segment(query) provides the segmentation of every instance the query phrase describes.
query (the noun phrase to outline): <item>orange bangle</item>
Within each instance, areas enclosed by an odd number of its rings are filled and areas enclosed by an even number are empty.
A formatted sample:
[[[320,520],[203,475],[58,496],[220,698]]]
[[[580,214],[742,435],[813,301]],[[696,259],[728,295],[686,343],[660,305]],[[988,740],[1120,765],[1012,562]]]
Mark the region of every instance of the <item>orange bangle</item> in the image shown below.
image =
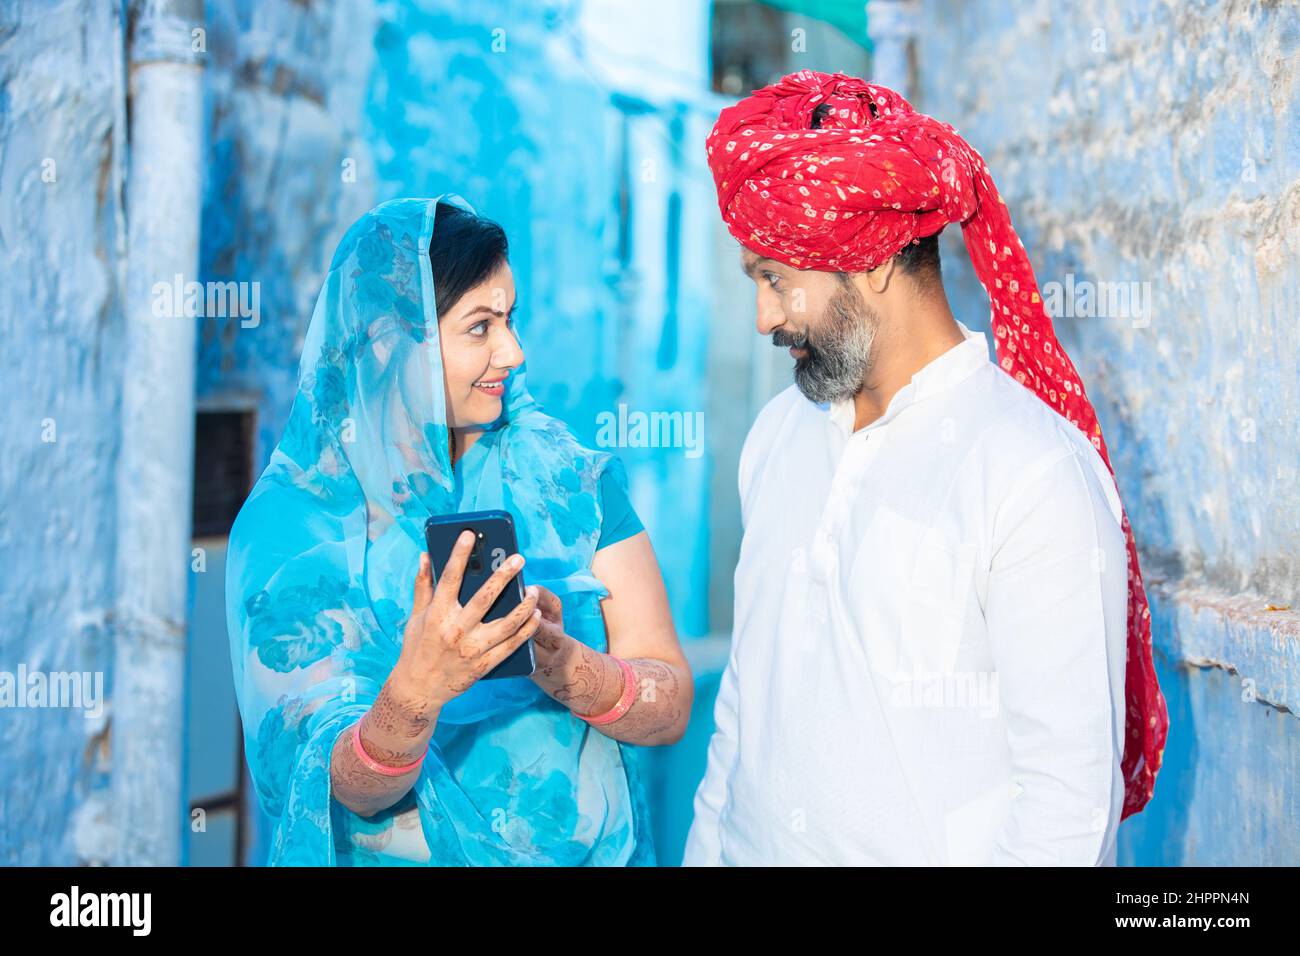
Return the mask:
[[[360,721],[358,720],[353,726],[351,734],[356,755],[368,768],[377,773],[388,776],[401,776],[419,767],[424,760],[425,754],[412,763],[401,767],[392,767],[378,763],[365,752],[360,739]]]
[[[635,699],[636,683],[634,670],[626,661],[620,658],[614,657],[622,669],[624,676],[624,687],[622,695],[616,704],[608,711],[603,714],[587,716],[580,714],[574,714],[591,725],[602,725],[611,723],[622,717],[630,708]]]

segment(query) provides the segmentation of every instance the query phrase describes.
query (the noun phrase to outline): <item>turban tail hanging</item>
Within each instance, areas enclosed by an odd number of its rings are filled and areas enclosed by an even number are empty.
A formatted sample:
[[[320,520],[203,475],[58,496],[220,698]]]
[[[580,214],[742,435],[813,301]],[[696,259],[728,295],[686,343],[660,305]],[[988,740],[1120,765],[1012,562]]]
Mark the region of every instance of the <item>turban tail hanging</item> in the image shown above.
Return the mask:
[[[959,221],[975,271],[990,297],[995,347],[999,366],[1084,432],[1114,474],[1098,421],[1075,368],[1057,340],[1030,263],[982,157],[951,126],[916,112],[898,92],[848,76],[804,70],[790,75],[722,111],[705,144],[726,228],[748,249],[798,269],[857,272],[879,266],[914,240],[938,233],[946,224]],[[1128,616],[1125,743],[1122,761],[1125,789],[1122,819],[1141,810],[1151,797],[1167,734],[1167,713],[1154,670],[1149,612],[1131,526],[1125,512],[1122,520],[1128,549]]]

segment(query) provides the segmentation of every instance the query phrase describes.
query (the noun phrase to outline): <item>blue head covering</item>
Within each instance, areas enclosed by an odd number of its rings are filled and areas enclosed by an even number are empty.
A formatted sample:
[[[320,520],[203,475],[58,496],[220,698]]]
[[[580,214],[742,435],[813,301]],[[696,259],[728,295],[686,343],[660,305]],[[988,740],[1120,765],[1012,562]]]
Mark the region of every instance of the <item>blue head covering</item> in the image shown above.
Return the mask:
[[[450,463],[443,372],[429,250],[438,199],[398,199],[378,205],[349,228],[334,255],[303,344],[297,391],[284,434],[232,527],[227,567],[227,616],[246,755],[262,808],[275,821],[271,865],[446,864],[653,864],[636,750],[590,728],[526,678],[480,681],[443,708],[422,771],[411,792],[389,810],[364,819],[331,798],[329,768],[334,741],[369,709],[398,658],[428,516],[501,507],[514,517],[526,582],[541,584],[562,598],[566,633],[600,651],[607,649],[599,601],[608,593],[589,571],[600,529],[599,477],[616,459],[580,446],[562,422],[543,413],[526,389],[523,366],[508,377],[502,412],[453,471]],[[473,213],[463,198],[439,197]]]

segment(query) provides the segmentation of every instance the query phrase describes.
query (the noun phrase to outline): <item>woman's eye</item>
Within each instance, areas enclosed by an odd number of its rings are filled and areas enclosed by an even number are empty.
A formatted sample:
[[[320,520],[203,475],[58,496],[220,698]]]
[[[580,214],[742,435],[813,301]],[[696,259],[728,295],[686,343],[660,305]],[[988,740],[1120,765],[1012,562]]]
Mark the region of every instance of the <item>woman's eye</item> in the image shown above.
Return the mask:
[[[488,325],[487,321],[483,321],[471,326],[467,331],[472,335],[479,337],[486,335]]]

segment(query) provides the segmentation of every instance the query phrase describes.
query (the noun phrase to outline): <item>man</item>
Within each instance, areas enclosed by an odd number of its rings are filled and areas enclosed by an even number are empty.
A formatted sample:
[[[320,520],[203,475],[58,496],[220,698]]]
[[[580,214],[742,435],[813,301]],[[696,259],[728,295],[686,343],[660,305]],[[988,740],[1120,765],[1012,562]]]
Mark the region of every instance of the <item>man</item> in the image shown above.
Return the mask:
[[[1094,412],[1044,310],[1030,264],[982,158],[949,126],[917,113],[894,91],[845,76],[800,71],[723,111],[706,144],[724,221],[742,245],[742,267],[757,282],[757,329],[795,357],[795,384],[765,406],[744,443],[739,476],[744,534],[736,577],[735,632],[715,711],[715,726],[684,865],[861,864],[1114,865],[1117,824],[1151,798],[1168,722],[1152,664],[1149,619],[1135,549]],[[990,296],[998,365],[990,360],[986,338],[953,319],[940,279],[936,234],[949,222],[960,222],[975,269]]]

